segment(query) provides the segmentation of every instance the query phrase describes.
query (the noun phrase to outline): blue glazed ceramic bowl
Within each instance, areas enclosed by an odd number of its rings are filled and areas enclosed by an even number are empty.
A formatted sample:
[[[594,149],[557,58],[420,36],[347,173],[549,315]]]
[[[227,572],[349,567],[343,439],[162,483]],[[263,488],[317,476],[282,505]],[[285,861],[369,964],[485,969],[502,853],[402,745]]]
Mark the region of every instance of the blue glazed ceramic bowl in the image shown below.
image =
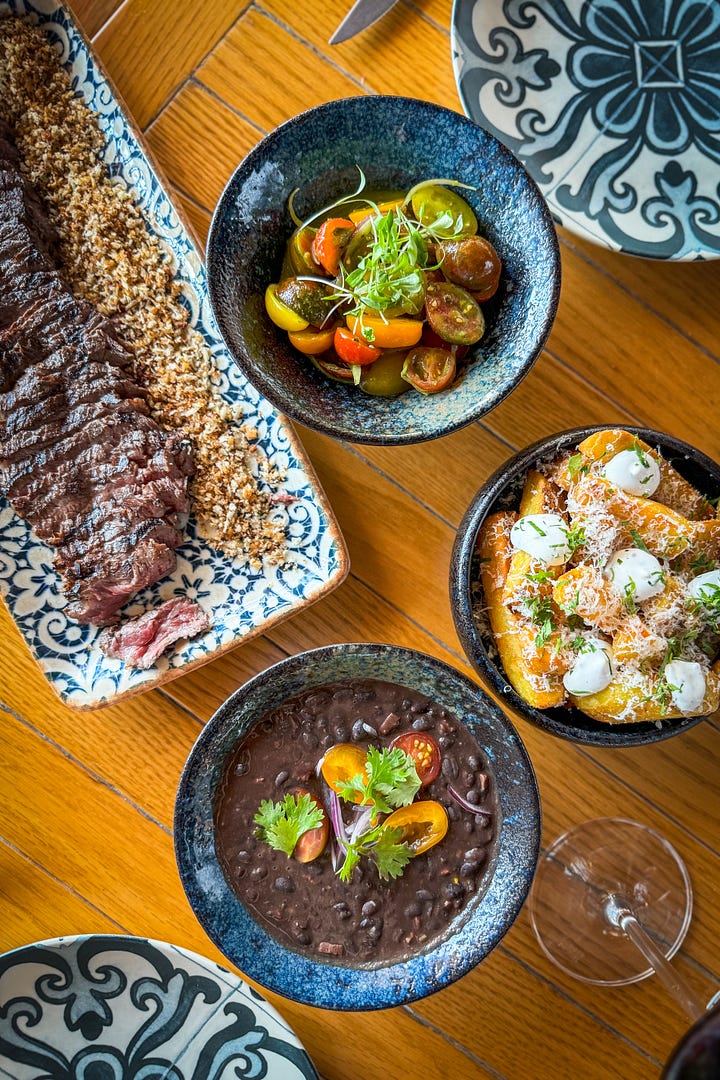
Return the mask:
[[[245,375],[273,404],[297,421],[333,437],[360,443],[405,444],[432,439],[461,428],[494,408],[523,379],[538,356],[551,329],[559,298],[560,260],[554,225],[542,196],[522,165],[497,139],[460,114],[423,101],[399,97],[363,96],[323,104],[291,119],[262,140],[240,164],[224,190],[214,214],[207,246],[209,294],[219,328],[230,352]],[[476,189],[462,193],[477,215],[480,231],[495,245],[504,265],[499,293],[484,307],[489,325],[485,336],[471,351],[463,374],[448,391],[428,397],[412,391],[395,398],[370,397],[361,390],[330,381],[289,345],[286,332],[278,330],[265,313],[265,286],[279,280],[285,245],[294,228],[288,209],[288,197],[297,188],[294,208],[301,219],[356,189],[359,165],[366,175],[369,189],[406,189],[424,178],[453,178]]]
[[[690,728],[704,718],[700,717],[666,719],[661,721],[612,724],[595,721],[574,707],[539,710],[527,704],[510,685],[498,658],[489,626],[483,615],[484,604],[476,548],[478,532],[487,516],[496,511],[517,508],[527,472],[539,463],[548,462],[592,433],[621,425],[596,425],[569,430],[542,439],[511,457],[486,482],[475,495],[458,528],[451,558],[450,579],[450,603],[457,632],[467,657],[483,681],[492,688],[513,714],[556,736],[583,744],[611,747],[632,747],[665,739]],[[689,482],[711,499],[720,496],[720,466],[701,452],[673,436],[645,428],[623,425],[623,429],[636,435],[660,451]]]
[[[233,694],[209,721],[192,750],[180,780],[175,813],[175,846],[180,876],[191,906],[203,927],[224,955],[248,976],[269,989],[305,1004],[326,1008],[349,1010],[377,1009],[419,999],[438,990],[467,973],[493,949],[513,923],[529,891],[538,856],[540,837],[540,806],[533,769],[518,735],[499,709],[469,679],[433,657],[393,646],[376,644],[333,645],[300,654],[263,671]],[[306,957],[282,946],[261,928],[228,885],[216,855],[213,809],[225,762],[237,744],[268,711],[303,689],[355,678],[375,678],[415,689],[440,703],[469,727],[494,773],[498,802],[498,832],[486,874],[485,886],[451,924],[444,938],[399,963],[353,967]]]

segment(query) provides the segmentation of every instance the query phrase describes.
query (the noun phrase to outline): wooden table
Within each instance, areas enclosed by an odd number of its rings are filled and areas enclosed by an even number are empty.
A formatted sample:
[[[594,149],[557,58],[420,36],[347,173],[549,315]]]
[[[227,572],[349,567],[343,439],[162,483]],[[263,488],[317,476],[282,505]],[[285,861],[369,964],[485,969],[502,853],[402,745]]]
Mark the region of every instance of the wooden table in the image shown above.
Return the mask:
[[[306,430],[299,431],[349,543],[352,571],[344,584],[320,603],[263,636],[164,688],[95,713],[79,714],[59,705],[3,610],[0,672],[2,815],[0,854],[0,949],[76,932],[122,932],[168,940],[219,960],[219,955],[196,921],[177,878],[171,832],[174,795],[181,767],[204,721],[236,686],[274,661],[307,648],[348,640],[388,641],[427,651],[468,672],[447,603],[447,571],[455,527],[477,487],[511,452],[548,433],[588,422],[635,422],[670,431],[720,459],[719,265],[659,265],[617,256],[562,233],[563,288],[558,316],[546,350],[523,384],[485,420],[443,440],[415,447],[382,449],[343,445]],[[326,41],[348,5],[344,0],[211,0],[76,0],[72,6],[140,126],[199,236],[205,237],[211,211],[234,166],[264,133],[297,112],[327,99],[363,93],[407,93],[459,109],[451,66],[448,0],[402,0],[379,25],[348,43],[331,49]],[[318,1011],[275,998],[327,1080],[425,1080],[484,1077],[500,1080],[643,1080],[656,1076],[686,1021],[655,978],[620,989],[596,989],[568,978],[543,957],[525,912],[484,964],[450,988],[413,1006],[356,1015]],[[704,999],[720,980],[720,800],[718,796],[718,723],[715,718],[663,744],[622,752],[572,746],[517,722],[538,774],[544,810],[544,842],[587,816],[622,815],[654,826],[676,846],[688,864],[695,892],[694,922],[675,964]]]

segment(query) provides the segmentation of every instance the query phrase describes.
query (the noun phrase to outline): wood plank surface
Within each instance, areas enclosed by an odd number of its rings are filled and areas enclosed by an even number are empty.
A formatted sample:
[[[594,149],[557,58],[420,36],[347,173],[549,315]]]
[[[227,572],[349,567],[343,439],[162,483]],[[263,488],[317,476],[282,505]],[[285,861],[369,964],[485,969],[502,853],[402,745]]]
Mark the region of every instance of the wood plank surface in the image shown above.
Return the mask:
[[[0,610],[3,655],[0,664],[0,952],[36,940],[76,933],[126,933],[168,940],[221,962],[223,958],[195,919],[178,878],[172,836],[175,795],[182,767],[205,722],[236,688],[271,665],[304,650],[342,641],[386,641],[429,653],[476,679],[458,641],[448,599],[448,573],[456,527],[478,487],[516,450],[551,432],[592,423],[640,423],[673,433],[720,459],[720,339],[717,301],[720,264],[667,265],[617,256],[561,230],[562,294],[555,324],[539,361],[513,393],[483,420],[439,441],[400,448],[356,446],[297,428],[348,544],[352,570],[344,583],[322,600],[258,638],[165,686],[98,711],[80,714],[61,704],[33,661],[7,611]],[[407,94],[460,110],[452,69],[449,0],[401,0],[372,29],[335,48],[326,43],[350,0],[222,0],[199,7],[188,0],[71,0],[72,7],[136,120],[201,245],[223,186],[242,157],[272,128],[317,102],[366,93]],[[312,1009],[261,990],[298,1033],[325,1080],[653,1080],[687,1023],[657,978],[613,989],[589,986],[564,973],[547,958],[536,941],[527,905],[501,943],[479,967],[442,992],[408,1006],[363,1014]],[[587,817],[621,816],[647,823],[679,850],[691,874],[695,903],[690,930],[673,965],[704,1000],[720,985],[720,809],[717,778],[720,725],[717,716],[666,742],[624,751],[577,746],[515,720],[537,775],[543,810],[543,844]]]

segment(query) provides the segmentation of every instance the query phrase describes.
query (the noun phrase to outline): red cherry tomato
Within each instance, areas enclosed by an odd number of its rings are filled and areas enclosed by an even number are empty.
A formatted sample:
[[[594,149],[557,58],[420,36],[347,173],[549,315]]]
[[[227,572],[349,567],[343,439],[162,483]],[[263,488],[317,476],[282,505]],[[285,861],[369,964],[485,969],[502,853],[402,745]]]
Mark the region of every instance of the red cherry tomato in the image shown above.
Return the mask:
[[[338,218],[330,218],[321,224],[312,242],[312,257],[333,277],[338,274],[341,255],[355,228],[354,223],[348,219]]]
[[[432,394],[443,390],[451,384],[455,376],[456,370],[456,362],[453,353],[446,348],[431,348],[422,346],[411,350],[407,354],[402,371],[402,377],[412,384],[416,389],[425,394]]]
[[[349,329],[341,326],[335,331],[334,342],[334,348],[337,355],[340,359],[349,365],[365,365],[373,363],[381,354],[382,350],[359,337],[354,336]]]
[[[386,829],[401,829],[401,841],[408,844],[414,856],[422,853],[442,840],[448,829],[447,813],[441,804],[433,800],[418,800],[393,812],[383,823]]]
[[[401,749],[412,758],[419,778],[423,787],[428,785],[439,775],[441,764],[441,753],[437,742],[429,735],[420,732],[410,731],[396,737],[392,740],[391,747]]]
[[[326,845],[329,833],[329,821],[324,809],[318,799],[307,791],[301,789],[296,794],[309,794],[312,803],[320,809],[323,815],[321,824],[315,828],[307,831],[300,836],[293,852],[293,858],[302,863],[311,862],[321,854]]]

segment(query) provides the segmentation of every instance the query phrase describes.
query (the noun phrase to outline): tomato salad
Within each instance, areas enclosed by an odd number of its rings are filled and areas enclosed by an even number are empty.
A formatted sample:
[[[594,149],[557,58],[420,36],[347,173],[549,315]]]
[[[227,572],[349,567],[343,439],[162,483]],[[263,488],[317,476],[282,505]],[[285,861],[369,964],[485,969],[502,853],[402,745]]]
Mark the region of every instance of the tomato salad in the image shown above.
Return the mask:
[[[451,180],[425,180],[407,191],[376,197],[362,196],[366,181],[361,171],[361,182],[357,190],[301,223],[289,208],[297,227],[288,241],[280,283],[269,284],[264,298],[270,320],[288,333],[290,343],[331,380],[357,385],[369,394],[391,398],[413,387],[425,395],[443,391],[455,381],[459,363],[469,347],[479,342],[486,330],[482,304],[495,294],[501,277],[501,262],[492,244],[478,233],[477,218],[469,205],[453,188],[467,186]]]

